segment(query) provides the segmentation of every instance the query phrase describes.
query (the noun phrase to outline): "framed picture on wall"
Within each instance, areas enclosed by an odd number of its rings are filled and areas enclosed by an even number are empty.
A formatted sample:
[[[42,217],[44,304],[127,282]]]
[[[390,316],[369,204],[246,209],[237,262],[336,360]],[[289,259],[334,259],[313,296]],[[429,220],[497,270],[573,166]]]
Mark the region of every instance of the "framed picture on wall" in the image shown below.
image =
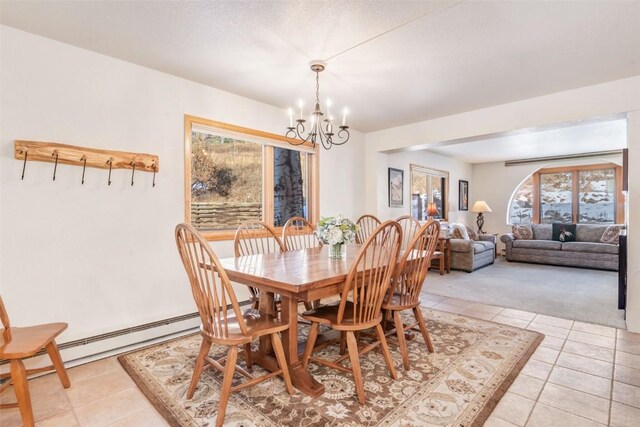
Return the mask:
[[[403,207],[403,201],[404,171],[399,169],[392,168],[388,168],[388,187],[389,207]]]
[[[463,180],[459,180],[459,211],[468,211],[469,207],[469,185],[468,181]]]

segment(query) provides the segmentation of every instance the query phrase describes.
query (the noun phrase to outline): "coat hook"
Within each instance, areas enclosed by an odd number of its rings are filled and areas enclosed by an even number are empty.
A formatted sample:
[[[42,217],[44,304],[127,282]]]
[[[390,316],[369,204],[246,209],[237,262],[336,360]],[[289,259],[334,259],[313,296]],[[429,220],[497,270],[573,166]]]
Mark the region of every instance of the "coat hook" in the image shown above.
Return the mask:
[[[157,168],[155,162],[154,162],[152,166],[153,166],[153,180],[152,187],[155,187],[156,185],[155,181]]]
[[[84,181],[86,166],[87,159],[86,156],[83,156],[82,159],[84,161],[83,166],[82,176],[81,185],[83,185],[85,180]]]
[[[53,175],[53,181],[55,181],[56,177],[57,166],[58,162],[58,158],[59,156],[57,151],[54,151],[54,153],[52,153],[52,156],[56,155],[55,156],[55,161]]]
[[[112,159],[109,159],[107,162],[109,165],[108,184],[110,186],[111,184],[111,179],[112,163]]]
[[[21,179],[23,180],[24,178],[26,166],[27,158],[28,154],[28,150],[25,150],[23,151],[24,155],[24,159],[22,173]]]
[[[134,181],[135,167],[136,166],[135,162],[131,162],[130,165],[132,166],[132,170],[131,185],[132,186],[134,185]]]

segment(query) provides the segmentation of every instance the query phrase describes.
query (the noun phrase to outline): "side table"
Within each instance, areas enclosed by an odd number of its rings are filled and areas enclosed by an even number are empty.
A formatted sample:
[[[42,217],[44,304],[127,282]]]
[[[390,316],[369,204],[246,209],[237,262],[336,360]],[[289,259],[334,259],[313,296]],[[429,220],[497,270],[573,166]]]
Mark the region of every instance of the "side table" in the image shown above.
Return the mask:
[[[451,247],[450,243],[451,237],[449,236],[440,236],[437,246],[432,259],[432,266],[439,268],[440,275],[444,275],[445,271],[449,274],[451,270],[450,261],[451,251]]]

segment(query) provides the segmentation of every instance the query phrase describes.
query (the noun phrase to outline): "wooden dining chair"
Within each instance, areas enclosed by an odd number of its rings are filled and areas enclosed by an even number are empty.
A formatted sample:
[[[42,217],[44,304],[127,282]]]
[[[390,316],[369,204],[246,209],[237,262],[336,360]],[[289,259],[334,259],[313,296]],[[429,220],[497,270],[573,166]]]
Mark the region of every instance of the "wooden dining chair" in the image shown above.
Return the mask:
[[[321,247],[324,246],[315,233],[315,226],[303,217],[291,217],[285,224],[282,231],[282,241],[287,251],[297,250]]]
[[[285,357],[284,350],[279,333],[288,329],[288,324],[282,322],[276,317],[264,314],[257,318],[244,318],[227,274],[207,242],[190,224],[179,224],[175,229],[177,247],[189,279],[193,296],[201,318],[200,334],[203,340],[195,364],[193,375],[187,393],[187,400],[192,398],[205,365],[212,367],[224,373],[220,395],[216,425],[222,427],[230,393],[255,385],[277,375],[282,375],[289,395],[294,393]],[[270,335],[279,369],[256,378],[248,371],[237,365],[238,345],[245,347],[243,352],[249,369],[251,362],[251,343],[260,337]],[[227,355],[221,359],[215,360],[208,355],[213,344],[229,347]],[[233,377],[237,372],[249,380],[232,387]]]
[[[273,228],[267,224],[259,221],[248,221],[239,225],[234,238],[234,248],[235,256],[253,255],[286,251],[285,247]],[[248,286],[251,296],[252,308],[256,310],[259,308],[259,289]]]
[[[399,216],[396,220],[400,225],[402,230],[402,239],[401,250],[403,251],[406,249],[413,238],[420,229],[421,228],[420,224],[416,219],[408,215],[403,216]]]
[[[11,378],[0,386],[0,393],[13,383],[16,396],[17,403],[10,403],[0,404],[0,409],[19,407],[24,427],[31,427],[35,425],[27,378],[31,374],[55,370],[57,373],[64,388],[70,388],[70,382],[60,355],[55,339],[68,327],[67,323],[52,323],[26,327],[11,327],[9,318],[1,296],[0,297],[0,318],[3,328],[0,335],[0,359],[10,361],[10,373],[0,374],[0,378]],[[34,369],[26,369],[22,360],[33,356],[44,348],[47,352],[53,365]]]
[[[364,244],[368,238],[373,232],[381,223],[379,219],[372,215],[366,214],[357,219],[356,225],[358,226],[358,230],[356,234],[356,243],[360,244]]]
[[[374,231],[355,257],[346,280],[339,303],[320,307],[302,314],[303,318],[312,322],[303,358],[303,365],[306,366],[310,360],[335,369],[353,374],[358,398],[361,404],[365,403],[364,383],[360,365],[359,357],[380,345],[388,369],[392,378],[396,380],[397,376],[381,324],[382,317],[381,308],[395,268],[401,239],[401,228],[395,221],[387,221]],[[332,329],[345,333],[348,353],[332,361],[312,357],[320,324],[328,326]],[[374,327],[377,338],[376,341],[359,349],[355,333]],[[352,368],[346,367],[340,363],[349,358]]]
[[[418,232],[409,243],[402,255],[382,307],[385,312],[385,321],[393,322],[395,328],[386,333],[391,334],[395,331],[405,371],[410,369],[407,344],[405,338],[405,332],[417,326],[423,337],[429,352],[433,352],[434,350],[423,315],[420,309],[420,293],[431,263],[438,239],[440,228],[439,221],[430,220],[420,228]],[[405,326],[400,316],[401,311],[412,310],[416,321]]]

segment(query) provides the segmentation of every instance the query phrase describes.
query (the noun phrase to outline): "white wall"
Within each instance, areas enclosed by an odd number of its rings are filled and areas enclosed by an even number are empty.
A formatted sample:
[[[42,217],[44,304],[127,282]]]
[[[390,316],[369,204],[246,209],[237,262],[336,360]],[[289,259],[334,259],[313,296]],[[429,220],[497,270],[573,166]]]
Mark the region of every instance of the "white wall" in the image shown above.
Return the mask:
[[[629,174],[628,210],[629,214],[628,221],[629,226],[627,239],[628,243],[627,296],[627,326],[629,330],[640,333],[640,166],[640,109],[627,114],[627,129],[629,164]]]
[[[184,220],[184,181],[183,126],[185,113],[275,133],[283,133],[287,115],[284,110],[119,60],[2,26],[1,31],[1,181],[0,187],[2,295],[15,325],[57,321],[68,321],[69,329],[62,337],[62,342],[195,311],[185,274],[176,251],[173,234],[174,225]],[[156,188],[151,187],[151,173],[136,173],[136,186],[129,186],[130,171],[114,170],[110,188],[105,170],[87,169],[85,185],[80,185],[82,168],[59,165],[56,182],[51,181],[53,164],[28,162],[24,181],[20,180],[22,162],[13,159],[13,139],[60,142],[91,147],[159,154],[160,166]],[[348,144],[320,154],[320,211],[325,215],[340,213],[354,218],[364,212],[363,161],[363,135],[354,131]],[[213,244],[220,257],[232,255],[230,242]]]
[[[424,150],[419,151],[388,153],[378,153],[377,172],[377,216],[382,219],[394,219],[400,216],[410,214],[411,199],[410,194],[410,164],[417,165],[449,172],[449,187],[447,191],[447,201],[449,208],[449,222],[459,222],[471,225],[472,214],[467,211],[458,211],[458,180],[464,180],[471,181],[472,173],[472,168],[470,164]],[[400,208],[388,207],[388,167],[404,170],[404,206]],[[474,199],[474,187],[470,182],[470,192],[469,196],[470,204]]]
[[[611,155],[595,158],[577,159],[568,161],[563,160],[505,166],[504,162],[497,162],[478,164],[472,166],[474,192],[476,199],[485,200],[493,212],[484,214],[486,231],[501,234],[511,232],[511,227],[507,222],[507,213],[512,194],[526,178],[539,169],[547,167],[556,167],[593,164],[612,162],[621,165],[623,155]],[[499,248],[504,247],[500,241]]]

